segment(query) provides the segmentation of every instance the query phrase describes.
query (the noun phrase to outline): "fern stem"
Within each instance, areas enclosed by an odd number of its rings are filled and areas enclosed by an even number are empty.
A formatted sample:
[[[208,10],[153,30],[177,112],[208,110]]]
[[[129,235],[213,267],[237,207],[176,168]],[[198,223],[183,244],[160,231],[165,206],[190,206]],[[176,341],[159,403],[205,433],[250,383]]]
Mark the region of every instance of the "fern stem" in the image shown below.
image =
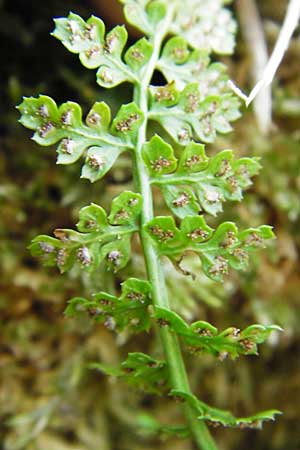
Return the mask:
[[[173,17],[174,10],[170,4],[166,18],[153,39],[153,44],[154,48],[152,56],[146,67],[140,84],[136,84],[134,92],[134,99],[144,113],[145,119],[139,130],[135,154],[134,175],[137,190],[143,195],[143,208],[141,218],[140,238],[142,243],[148,276],[152,286],[153,301],[155,306],[164,307],[170,309],[162,265],[159,255],[150,238],[144,229],[144,225],[153,218],[153,203],[151,187],[151,181],[144,162],[142,158],[142,147],[146,140],[148,109],[148,88],[158,60],[161,46]],[[165,355],[169,370],[172,388],[188,393],[190,389],[187,375],[178,340],[176,335],[169,331],[168,327],[162,327],[160,333]],[[191,430],[199,449],[204,450],[218,450],[204,422],[198,421],[196,412],[186,404],[184,410]]]

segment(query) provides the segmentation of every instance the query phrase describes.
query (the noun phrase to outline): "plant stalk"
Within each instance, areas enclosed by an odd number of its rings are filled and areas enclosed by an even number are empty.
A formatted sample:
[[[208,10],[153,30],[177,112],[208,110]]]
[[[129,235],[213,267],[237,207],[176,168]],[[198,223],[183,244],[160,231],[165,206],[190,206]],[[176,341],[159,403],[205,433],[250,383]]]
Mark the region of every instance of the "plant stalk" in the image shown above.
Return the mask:
[[[143,198],[143,207],[141,217],[140,232],[140,236],[144,254],[148,277],[152,285],[153,302],[155,306],[164,307],[170,309],[167,290],[160,256],[147,233],[144,226],[153,218],[153,202],[151,184],[147,169],[142,157],[142,146],[146,142],[146,138],[148,115],[148,88],[156,66],[162,44],[174,15],[174,7],[170,4],[166,18],[153,38],[153,54],[144,71],[141,83],[136,85],[134,91],[134,99],[144,115],[145,119],[139,130],[136,148],[134,166],[134,176],[137,190],[140,192]],[[189,383],[177,336],[166,327],[162,327],[160,331],[163,347],[169,371],[172,388],[183,392],[190,393]],[[204,450],[217,450],[216,444],[210,434],[204,422],[197,419],[197,413],[189,405],[184,405],[184,411],[192,433],[199,449]]]

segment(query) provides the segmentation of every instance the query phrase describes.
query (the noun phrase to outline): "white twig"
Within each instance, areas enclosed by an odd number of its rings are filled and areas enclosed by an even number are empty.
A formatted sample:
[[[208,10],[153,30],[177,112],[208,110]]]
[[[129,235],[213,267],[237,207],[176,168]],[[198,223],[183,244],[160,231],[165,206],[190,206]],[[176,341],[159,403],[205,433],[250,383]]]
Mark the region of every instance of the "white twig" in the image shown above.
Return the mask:
[[[232,80],[228,80],[228,85],[233,92],[246,103],[248,99],[248,96],[237,86],[236,85]]]
[[[234,92],[244,100],[247,107],[251,103],[261,90],[272,83],[274,76],[287,48],[288,48],[290,40],[297,26],[300,16],[300,0],[290,0],[285,18],[277,41],[268,63],[263,72],[262,77],[254,87],[248,96],[244,94],[230,81],[230,85]]]

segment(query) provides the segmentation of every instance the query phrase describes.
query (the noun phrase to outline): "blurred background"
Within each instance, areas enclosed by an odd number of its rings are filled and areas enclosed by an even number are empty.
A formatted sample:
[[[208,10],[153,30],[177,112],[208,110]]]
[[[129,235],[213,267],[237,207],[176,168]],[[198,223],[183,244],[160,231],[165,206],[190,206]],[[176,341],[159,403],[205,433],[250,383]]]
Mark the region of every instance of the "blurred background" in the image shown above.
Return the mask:
[[[66,51],[61,44],[49,35],[53,28],[52,18],[67,15],[70,10],[87,18],[92,13],[106,19],[109,28],[123,20],[117,0],[47,0],[0,0],[1,71],[0,132],[0,198],[1,208],[0,231],[0,263],[2,275],[0,281],[0,450],[193,450],[191,440],[157,436],[149,414],[165,423],[177,423],[180,419],[177,406],[169,399],[144,395],[87,368],[89,361],[117,364],[131,351],[157,352],[159,345],[156,335],[119,336],[99,325],[95,327],[88,318],[66,319],[63,315],[67,300],[76,295],[87,295],[101,288],[113,292],[122,280],[133,275],[144,276],[138,245],[129,267],[116,278],[101,270],[90,278],[77,272],[61,276],[57,271],[43,268],[30,255],[26,247],[37,234],[51,234],[55,227],[70,228],[76,223],[79,208],[93,201],[107,207],[115,195],[132,185],[130,160],[124,155],[104,179],[92,186],[87,180],[79,180],[79,165],[55,166],[55,150],[40,148],[28,138],[32,134],[17,123],[18,115],[15,106],[20,103],[22,95],[35,96],[41,93],[54,97],[58,103],[69,100],[79,101],[86,112],[95,100],[105,99],[114,109],[130,99],[131,92],[126,85],[107,92],[96,85],[94,72],[83,68],[76,57]],[[274,226],[278,238],[273,245],[252,259],[247,274],[232,274],[222,286],[199,275],[195,282],[165,265],[172,306],[189,320],[207,319],[221,329],[231,325],[242,328],[252,323],[276,323],[284,328],[284,333],[272,337],[260,350],[260,357],[243,357],[236,361],[216,361],[209,357],[198,358],[185,355],[193,389],[203,400],[242,415],[276,407],[285,413],[274,423],[265,425],[263,431],[217,429],[215,434],[220,450],[300,450],[299,414],[300,394],[300,268],[299,261],[300,231],[300,34],[298,29],[274,82],[272,94],[273,123],[268,135],[261,132],[261,120],[249,109],[234,126],[234,132],[207,147],[207,152],[230,147],[239,155],[261,156],[263,169],[241,204],[228,204],[219,220],[234,219],[242,227],[269,224]],[[232,7],[240,22],[235,55],[221,59],[229,66],[230,75],[247,93],[253,85],[253,55],[246,37],[245,1],[234,1]],[[269,50],[273,49],[285,12],[287,1],[258,0],[257,4]],[[158,210],[164,214],[164,207],[158,198]]]

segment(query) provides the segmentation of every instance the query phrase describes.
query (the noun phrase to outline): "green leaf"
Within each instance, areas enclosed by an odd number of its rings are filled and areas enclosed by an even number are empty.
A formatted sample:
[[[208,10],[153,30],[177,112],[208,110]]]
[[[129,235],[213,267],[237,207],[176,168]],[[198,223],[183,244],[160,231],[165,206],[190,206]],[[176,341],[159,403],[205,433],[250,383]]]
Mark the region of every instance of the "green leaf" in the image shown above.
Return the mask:
[[[212,158],[211,158],[209,162],[208,173],[209,173],[215,177],[221,177],[228,174],[228,173],[232,173],[231,168],[232,161],[233,157],[233,151],[228,149],[227,149],[218,153]]]
[[[45,266],[51,266],[56,265],[57,252],[64,246],[59,240],[49,236],[45,235],[40,235],[33,239],[29,248],[31,252],[32,256],[41,258],[42,262]]]
[[[254,344],[259,344],[263,342],[268,338],[272,331],[283,331],[282,328],[276,325],[265,326],[259,325],[251,325],[241,332],[241,338],[243,339],[247,339],[250,341],[256,343]]]
[[[68,17],[55,19],[55,29],[52,35],[62,42],[65,47],[73,53],[79,54],[79,59],[84,66],[90,69],[94,69],[99,68],[97,74],[97,83],[104,87],[110,88],[126,81],[135,82],[136,78],[134,74],[131,70],[122,60],[122,53],[127,41],[127,32],[124,26],[117,26],[110,31],[105,38],[105,26],[101,19],[91,16],[86,22],[78,15],[70,13]]]
[[[211,215],[215,216],[223,210],[222,204],[225,199],[222,190],[218,187],[203,183],[203,184],[199,185],[196,192],[200,203],[204,210]]]
[[[88,141],[76,136],[72,138],[66,137],[62,139],[57,148],[57,164],[66,165],[74,163],[83,155],[88,145]]]
[[[222,279],[222,272],[225,273],[228,271],[228,267],[230,266],[238,270],[245,269],[248,263],[249,252],[265,245],[266,240],[272,239],[275,237],[271,227],[267,226],[262,226],[255,229],[249,229],[238,233],[235,225],[230,222],[226,222],[221,225],[218,228],[209,244],[209,252],[200,255],[204,269],[211,278],[218,280]]]
[[[167,6],[164,1],[155,0],[150,2],[147,0],[120,0],[124,5],[124,11],[125,17],[127,22],[140,30],[147,35],[152,36],[156,33],[163,18],[166,16]]]
[[[236,97],[229,93],[218,93],[202,97],[198,83],[193,83],[187,84],[181,92],[176,90],[173,82],[172,85],[172,90],[170,95],[168,86],[151,88],[151,105],[149,117],[161,124],[174,140],[180,144],[186,144],[194,138],[199,141],[210,143],[214,141],[217,133],[228,133],[231,129],[230,122],[236,120],[240,115],[238,108],[239,102]]]
[[[153,175],[162,174],[166,174],[172,172],[176,169],[177,163],[177,159],[175,158],[173,148],[157,135],[154,135],[151,140],[143,145],[143,157],[149,171]]]
[[[112,368],[102,364],[96,363],[90,364],[90,368],[99,370],[105,373],[119,378],[125,381],[130,385],[134,387],[150,393],[160,394],[168,388],[168,372],[166,363],[155,359],[143,353],[135,352],[137,353],[129,353],[127,359],[117,368]]]
[[[146,11],[146,6],[149,0],[120,0],[124,5],[124,11],[125,17],[127,22],[142,31],[147,35],[151,35],[153,31]]]
[[[282,413],[277,410],[270,410],[261,412],[248,417],[236,418],[231,412],[212,407],[203,402],[198,399],[193,394],[177,390],[172,390],[170,394],[177,398],[180,398],[189,404],[199,414],[198,419],[207,421],[207,422],[215,427],[220,426],[238,428],[244,429],[246,428],[261,429],[264,421],[275,421],[275,416]]]
[[[173,80],[167,84],[163,86],[155,86],[157,87],[152,86],[151,88],[151,92],[154,100],[162,106],[166,107],[170,107],[177,104],[180,99],[180,93],[177,89],[175,82]]]
[[[28,128],[35,130],[33,138],[37,143],[43,146],[48,146],[60,142],[57,149],[57,164],[70,164],[76,162],[87,150],[86,163],[83,170],[83,176],[93,181],[95,181],[103,176],[109,169],[120,153],[132,147],[131,143],[111,134],[108,128],[110,123],[110,108],[103,102],[96,102],[86,117],[86,124],[83,123],[81,110],[80,106],[72,102],[68,102],[64,103],[58,108],[55,102],[49,97],[41,95],[37,98],[25,98],[18,108],[21,114],[20,122]],[[126,108],[126,104],[119,112],[119,115]],[[94,154],[96,158],[92,158]]]
[[[119,25],[115,27],[107,34],[105,42],[105,50],[109,55],[120,56],[126,44],[128,36],[125,26],[119,26]]]
[[[190,0],[183,7],[179,1],[176,16],[171,28],[172,32],[185,38],[190,45],[198,49],[203,49],[221,54],[232,54],[235,40],[236,24],[229,9],[223,7],[224,2],[220,0],[213,1],[209,0]]]
[[[179,231],[173,218],[161,216],[154,219],[146,225],[146,230],[158,246],[162,254],[169,256],[172,259],[179,257],[181,262],[182,256],[187,251],[192,251],[199,255],[204,273],[210,278],[217,281],[222,281],[224,276],[228,274],[230,267],[239,270],[244,270],[247,266],[250,252],[265,245],[266,240],[273,239],[274,235],[271,227],[263,225],[257,228],[252,228],[239,232],[235,224],[231,222],[224,222],[214,231],[206,225],[203,217],[197,216],[186,216],[183,220]]]
[[[176,36],[171,38],[170,38],[164,46],[160,62],[164,61],[167,65],[172,64],[176,64],[181,67],[187,60],[190,54],[189,47],[187,41],[181,37]]]
[[[35,238],[29,247],[33,255],[39,257],[46,266],[57,266],[61,272],[69,271],[76,264],[82,269],[89,272],[95,271],[104,259],[108,266],[115,271],[122,268],[127,264],[130,254],[130,237],[138,228],[132,219],[135,218],[138,212],[138,204],[131,209],[131,220],[113,226],[108,223],[106,211],[96,204],[92,204],[81,209],[79,213],[78,232],[71,229],[55,229],[54,234],[55,238],[42,235]],[[141,200],[140,194],[125,192],[125,196],[131,194],[133,199]],[[118,202],[118,198],[112,201],[115,206]]]
[[[158,62],[157,67],[162,73],[168,82],[174,81],[179,89],[183,89],[187,83],[198,83],[199,89],[200,99],[213,95],[220,95],[229,92],[228,85],[228,76],[226,72],[226,66],[220,63],[210,63],[209,50],[204,48],[193,50],[190,48],[187,41],[181,37],[176,36],[169,39],[165,45],[160,59]]]
[[[182,7],[182,2],[176,2],[171,4],[165,0],[158,0],[154,1],[144,0],[120,0],[124,5],[124,11],[127,22],[140,30],[147,35],[153,36],[158,31],[161,21],[165,16],[167,11],[171,6],[175,7],[175,16],[169,27],[169,34],[173,34],[181,36],[193,47],[222,54],[229,54],[233,52],[236,28],[236,24],[230,11],[223,7],[225,1],[221,0],[217,0],[213,2],[210,0],[191,0]]]
[[[126,105],[122,105],[114,120],[112,124],[112,132],[122,139],[124,141],[130,144],[135,142],[138,130],[142,123],[144,119],[142,111],[138,107],[134,102]]]
[[[155,319],[161,327],[169,326],[176,334],[185,336],[184,335],[189,333],[190,331],[189,327],[183,319],[176,313],[168,309],[159,307],[155,307],[155,316],[154,314]]]
[[[132,333],[137,333],[143,331],[148,331],[150,327],[150,319],[148,309],[151,299],[149,290],[147,291],[148,286],[142,280],[128,279],[122,286],[122,293],[119,298],[110,296],[108,297],[106,293],[101,292],[94,295],[94,306],[98,313],[94,318],[97,322],[101,322],[109,328],[116,329],[120,332],[121,331],[127,330]],[[125,292],[124,284],[127,284],[127,291]],[[140,286],[136,286],[140,280]]]
[[[263,427],[264,422],[274,421],[276,417],[274,416],[279,415],[283,413],[279,410],[273,409],[272,410],[268,410],[260,412],[249,417],[244,417],[237,419],[236,423],[238,428],[243,429],[247,428],[262,429]]]
[[[148,2],[147,9],[146,9],[151,25],[157,29],[160,23],[165,17],[167,13],[168,7],[165,1],[163,0],[162,1],[158,0],[153,0],[155,1]]]
[[[120,154],[121,150],[115,147],[90,147],[87,153],[84,166],[82,168],[81,174],[81,178],[89,179],[92,183],[97,181],[103,177],[110,169],[113,165]]]
[[[271,226],[263,225],[257,228],[250,228],[239,233],[239,239],[244,247],[250,250],[254,250],[261,247],[264,247],[266,239],[267,240],[276,238]]]
[[[36,132],[33,137],[34,140],[41,145],[45,145],[46,146],[51,145],[59,141],[64,136],[63,129],[62,131],[63,125],[59,111],[54,101],[49,97],[41,95],[37,98],[30,97],[28,98],[24,97],[22,103],[17,107],[21,114],[20,123],[29,129],[36,130]]]
[[[27,128],[35,130],[43,125],[46,120],[49,120],[54,123],[59,121],[59,113],[56,104],[53,99],[49,97],[41,94],[38,98],[28,97],[23,97],[23,101],[17,108],[21,114],[20,123]]]
[[[69,301],[65,313],[69,317],[86,313],[96,322],[102,323],[110,329],[115,329],[120,332],[126,330],[132,333],[137,333],[143,331],[148,331],[150,326],[150,319],[148,311],[148,307],[151,302],[151,286],[147,281],[131,278],[121,284],[121,295],[118,297],[102,292],[93,295],[92,300],[79,297],[74,298]]]
[[[86,118],[86,124],[91,128],[100,131],[106,131],[108,128],[110,124],[111,120],[111,112],[109,106],[104,102],[96,102],[91,109],[88,114]]]
[[[236,225],[231,222],[224,222],[215,231],[209,241],[208,241],[202,245],[202,251],[200,250],[199,255],[202,262],[203,269],[209,277],[217,281],[223,281],[223,276],[228,274],[229,268],[231,266],[238,270],[245,269],[248,262],[248,249],[244,248],[240,248],[240,243],[237,235],[238,231]]]
[[[142,207],[142,195],[128,191],[124,191],[117,197],[113,199],[111,208],[111,212],[109,218],[110,224],[116,225],[129,224],[135,222],[136,218],[140,215]]]
[[[94,231],[96,232],[103,231],[108,228],[107,215],[104,209],[98,205],[93,203],[88,206],[81,208],[79,212],[79,221],[76,226],[77,226],[78,231],[85,233],[86,232],[88,233]]]
[[[191,328],[192,331],[199,334],[203,336],[213,336],[217,335],[218,331],[218,329],[209,323],[205,321],[197,321],[192,324],[190,328]]]
[[[98,39],[101,40],[104,38],[105,26],[101,19],[92,16],[87,23],[78,15],[71,12],[67,18],[60,18],[54,19],[55,25],[55,29],[52,34],[55,37],[60,40],[69,51],[75,53],[79,53],[88,50],[91,45],[91,43]]]
[[[135,278],[129,278],[121,284],[122,291],[121,298],[122,300],[128,299],[133,300],[137,300],[143,304],[149,304],[151,297],[151,285],[149,282]]]
[[[57,266],[62,274],[63,273],[71,268],[75,262],[76,258],[76,252],[75,248],[68,246],[68,247],[59,242],[59,240],[46,236],[41,235],[33,239],[31,244],[29,248],[33,256],[40,257],[41,260],[44,266]]]
[[[186,187],[182,188],[174,186],[168,186],[166,185],[162,187],[162,192],[167,205],[176,216],[182,219],[188,215],[199,215],[200,208],[196,200],[196,198],[193,192],[190,188]]]
[[[221,248],[226,250],[230,248],[236,244],[238,230],[236,225],[232,222],[224,222],[218,226],[210,240],[210,247]]]
[[[263,343],[269,336],[272,331],[281,331],[281,328],[275,325],[263,326],[252,325],[241,332],[238,328],[231,327],[219,333],[217,328],[205,321],[199,321],[195,322],[190,325],[185,322],[179,315],[165,308],[156,307],[154,317],[160,326],[168,327],[181,338],[192,354],[198,354],[209,353],[212,355],[218,357],[223,360],[227,355],[234,359],[241,355],[257,355],[257,344]]]
[[[144,67],[144,66],[149,60],[152,54],[153,50],[153,46],[146,38],[142,38],[129,48],[126,53],[124,58],[126,62],[131,68],[134,72],[137,72]]]
[[[257,158],[245,158],[235,161],[233,158],[233,151],[227,149],[220,152],[209,159],[206,155],[202,144],[191,143],[184,148],[180,158],[177,170],[171,175],[167,176],[157,175],[152,179],[152,183],[160,185],[167,204],[170,208],[170,197],[169,190],[176,192],[184,191],[187,185],[192,187],[193,191],[189,194],[190,198],[197,198],[193,211],[197,214],[199,210],[203,209],[208,213],[215,216],[222,211],[222,205],[225,200],[238,201],[242,200],[242,190],[250,186],[252,182],[250,177],[256,175],[260,169],[260,165]],[[172,185],[183,186],[175,189]],[[176,215],[176,210],[172,209]]]
[[[162,251],[165,249],[171,249],[180,246],[181,242],[181,231],[177,228],[173,217],[157,216],[145,225],[146,230],[154,241],[156,242],[158,246]]]
[[[130,242],[129,238],[125,235],[120,238],[105,245],[101,249],[101,258],[105,260],[108,266],[114,273],[118,271],[126,266],[129,260],[130,256]]]
[[[97,321],[101,320],[103,312],[102,304],[103,305],[113,304],[117,299],[117,298],[106,293],[105,302],[103,298],[101,303],[94,300],[89,300],[83,297],[75,297],[68,301],[68,304],[64,312],[67,317],[75,317],[84,313],[88,313],[90,317]]]
[[[194,142],[192,142],[184,148],[179,161],[177,173],[192,173],[199,172],[207,168],[208,163],[209,159],[205,153],[205,147],[203,144],[199,144]]]
[[[255,157],[251,158],[241,158],[233,162],[233,167],[234,175],[242,189],[249,187],[252,183],[251,178],[258,173],[261,168],[261,166],[259,162],[261,158]]]
[[[208,226],[202,216],[187,216],[183,218],[180,227],[180,229],[184,235],[185,239],[190,243],[199,243],[207,240],[211,238],[213,231],[213,229]]]

